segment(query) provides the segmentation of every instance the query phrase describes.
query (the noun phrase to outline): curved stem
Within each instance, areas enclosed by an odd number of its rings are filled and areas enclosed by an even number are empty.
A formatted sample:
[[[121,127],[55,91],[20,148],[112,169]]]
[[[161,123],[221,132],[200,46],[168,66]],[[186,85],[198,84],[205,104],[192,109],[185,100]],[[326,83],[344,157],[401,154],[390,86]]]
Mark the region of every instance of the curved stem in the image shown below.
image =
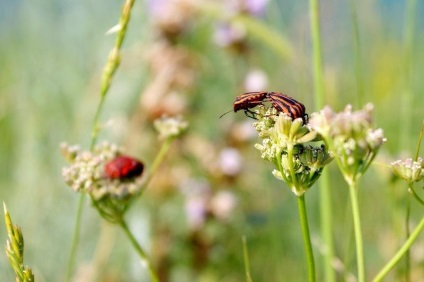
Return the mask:
[[[302,195],[297,197],[298,199],[298,207],[301,224],[303,239],[307,261],[308,267],[308,280],[309,282],[313,282],[316,280],[315,275],[315,267],[313,251],[311,242],[309,229],[307,217],[306,206],[304,195],[303,193]]]
[[[418,194],[415,191],[412,185],[409,185],[409,189],[408,190],[419,203],[424,206],[424,200],[420,198]]]
[[[408,251],[420,233],[424,228],[424,217],[423,217],[408,239],[404,244],[402,247],[395,255],[383,268],[375,277],[375,278],[371,281],[376,282],[382,281],[382,280],[388,273],[400,260]]]
[[[120,220],[119,224],[130,241],[140,258],[143,265],[148,269],[151,281],[154,282],[159,282],[159,279],[150,262],[146,253],[143,249],[139,244],[132,233],[129,229],[124,219]]]
[[[357,196],[356,182],[352,181],[348,181],[352,208],[352,212],[353,218],[356,247],[357,262],[358,278],[358,282],[365,282],[365,272],[363,250],[362,234],[361,229],[360,217],[358,201]]]

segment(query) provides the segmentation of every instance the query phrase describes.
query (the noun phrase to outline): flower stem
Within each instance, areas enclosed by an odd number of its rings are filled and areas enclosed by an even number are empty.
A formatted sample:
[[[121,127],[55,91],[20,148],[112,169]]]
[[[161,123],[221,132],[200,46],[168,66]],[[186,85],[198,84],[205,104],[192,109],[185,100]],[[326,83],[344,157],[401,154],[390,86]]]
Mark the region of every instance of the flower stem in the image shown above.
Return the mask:
[[[357,186],[355,181],[348,181],[352,208],[352,212],[353,218],[354,228],[356,247],[357,262],[358,278],[358,282],[365,282],[365,272],[363,250],[363,245],[361,228],[359,208],[358,202],[357,191]]]
[[[72,243],[71,248],[71,250],[68,262],[68,266],[66,276],[66,281],[69,282],[75,265],[76,252],[79,240],[80,229],[81,225],[81,221],[83,208],[84,206],[85,198],[85,196],[82,192],[79,198],[77,211],[74,230]]]
[[[382,281],[382,280],[388,273],[400,260],[408,251],[420,233],[424,228],[424,217],[423,217],[416,228],[415,229],[410,235],[408,239],[402,247],[375,277],[372,281],[375,282]]]
[[[251,282],[253,281],[251,277],[250,271],[250,267],[249,256],[247,247],[246,236],[242,236],[243,255],[244,261],[246,278],[246,282]]]
[[[132,233],[129,229],[124,219],[121,219],[119,223],[124,232],[130,241],[132,245],[137,252],[140,258],[143,265],[148,269],[151,281],[152,282],[159,282],[159,279],[150,262],[146,253],[143,249],[139,244]]]
[[[313,282],[316,280],[315,275],[315,267],[313,251],[311,242],[310,238],[310,234],[308,224],[307,216],[305,198],[303,193],[302,195],[297,197],[298,199],[298,207],[302,230],[304,246],[307,259],[308,269],[308,280],[309,282]]]
[[[96,143],[99,131],[99,127],[98,124],[108,90],[109,90],[113,77],[120,63],[120,51],[126,34],[127,28],[131,13],[131,9],[135,1],[136,0],[126,0],[123,6],[119,22],[120,28],[116,39],[114,48],[110,52],[105,66],[102,73],[102,78],[100,88],[100,100],[97,107],[93,121],[90,144],[90,151],[93,150]],[[83,207],[85,200],[85,195],[81,193],[78,206],[70,254],[68,261],[68,267],[66,277],[66,281],[69,281],[72,274],[75,262],[76,252],[79,240],[79,235],[80,231]]]
[[[411,205],[411,201],[410,197],[407,197],[407,203],[405,219],[405,225],[406,241],[410,236],[410,221]],[[409,248],[405,254],[405,282],[409,282],[411,281],[410,276],[410,253]]]

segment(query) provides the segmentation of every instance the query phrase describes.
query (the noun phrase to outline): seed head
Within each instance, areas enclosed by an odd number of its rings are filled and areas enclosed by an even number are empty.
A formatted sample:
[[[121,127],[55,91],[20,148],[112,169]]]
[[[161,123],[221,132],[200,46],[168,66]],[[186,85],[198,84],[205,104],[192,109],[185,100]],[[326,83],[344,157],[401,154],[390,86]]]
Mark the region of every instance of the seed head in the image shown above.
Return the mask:
[[[181,116],[176,116],[178,117],[163,117],[158,119],[154,121],[154,126],[159,133],[159,138],[162,139],[174,138],[177,137],[183,133],[188,127],[188,122],[184,120]]]
[[[398,160],[396,161],[391,163],[392,168],[394,173],[399,177],[405,180],[408,184],[412,184],[413,183],[418,182],[424,178],[424,163],[422,158],[418,158],[415,162],[410,158],[409,158],[405,160]]]

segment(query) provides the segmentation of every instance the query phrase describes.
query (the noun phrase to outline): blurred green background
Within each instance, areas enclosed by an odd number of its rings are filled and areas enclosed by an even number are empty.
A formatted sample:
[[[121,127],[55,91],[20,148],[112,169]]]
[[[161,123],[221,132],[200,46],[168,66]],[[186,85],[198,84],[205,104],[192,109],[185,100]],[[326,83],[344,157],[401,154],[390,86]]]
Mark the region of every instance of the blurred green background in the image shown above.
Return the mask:
[[[248,1],[215,1],[212,8],[203,1],[195,1],[200,8],[194,9],[188,1],[136,1],[122,53],[122,63],[113,81],[101,119],[104,126],[99,140],[110,140],[126,147],[128,153],[140,157],[149,167],[158,149],[157,137],[151,122],[163,114],[182,114],[190,123],[189,132],[175,143],[145,196],[128,213],[130,227],[152,255],[153,260],[168,281],[245,281],[241,237],[247,238],[253,281],[305,281],[307,276],[295,197],[285,185],[272,177],[272,165],[261,159],[253,145],[257,140],[250,120],[241,113],[230,113],[220,119],[220,115],[231,109],[235,96],[256,87],[283,92],[304,103],[309,114],[316,111],[313,84],[309,14],[307,1],[268,1],[259,12],[250,8]],[[79,196],[66,186],[61,177],[61,168],[66,165],[58,147],[62,141],[88,148],[92,122],[99,98],[99,86],[102,69],[115,37],[104,33],[117,23],[123,1],[112,1],[2,0],[0,7],[0,200],[6,203],[14,223],[22,227],[25,240],[25,263],[33,268],[37,281],[64,281]],[[404,241],[403,223],[407,200],[406,185],[393,181],[388,164],[401,156],[413,157],[423,116],[424,96],[424,40],[423,1],[418,1],[410,12],[406,7],[415,1],[326,1],[320,1],[326,103],[338,111],[351,103],[356,109],[368,102],[374,103],[376,126],[383,128],[388,139],[374,165],[362,180],[360,200],[368,277],[372,277]],[[86,202],[74,281],[146,281],[147,277],[121,231],[103,222]],[[333,163],[329,168],[334,205],[336,255],[342,263],[337,270],[340,281],[347,280],[355,269],[354,248],[347,186]],[[321,281],[322,240],[320,235],[318,183],[306,196],[319,280]],[[423,235],[412,250],[412,273],[417,282],[424,277]],[[4,253],[0,257],[0,281],[12,281],[14,276]],[[413,204],[411,223],[422,217],[422,207]],[[403,263],[391,273],[390,281],[397,280],[403,268]],[[244,17],[229,25],[227,13]],[[5,227],[0,224],[0,242],[6,242]],[[252,23],[261,23],[262,30]]]

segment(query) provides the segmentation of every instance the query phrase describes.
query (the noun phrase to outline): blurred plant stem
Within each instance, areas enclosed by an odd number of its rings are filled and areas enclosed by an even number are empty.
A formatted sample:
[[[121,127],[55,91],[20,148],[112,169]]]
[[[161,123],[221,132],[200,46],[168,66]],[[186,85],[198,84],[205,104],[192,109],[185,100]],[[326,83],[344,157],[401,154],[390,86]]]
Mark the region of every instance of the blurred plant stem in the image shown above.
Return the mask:
[[[242,236],[242,240],[243,254],[245,269],[246,278],[246,282],[251,282],[253,281],[251,277],[250,270],[249,254],[248,253],[246,236]]]
[[[105,66],[103,70],[100,88],[100,98],[94,118],[92,128],[90,146],[90,150],[93,150],[96,143],[99,131],[99,127],[98,125],[103,106],[114,75],[120,63],[120,51],[126,34],[128,23],[130,19],[131,11],[135,0],[126,0],[123,6],[118,26],[119,28],[114,48],[110,52]],[[83,208],[85,200],[85,195],[81,193],[78,205],[71,249],[66,277],[66,281],[70,281],[75,265],[76,251],[78,246],[80,230]]]
[[[140,197],[142,193],[143,194],[151,180],[157,170],[164,159],[169,150],[170,146],[175,139],[174,137],[168,137],[163,141],[160,149],[155,158],[153,162],[150,170],[147,175],[142,190],[141,188]]]
[[[410,111],[413,101],[414,93],[412,83],[411,75],[413,64],[412,59],[412,55],[414,39],[416,16],[417,0],[408,0],[406,3],[405,15],[404,36],[404,67],[403,74],[404,72],[405,93],[402,93],[401,98],[401,113],[404,120],[400,129],[400,138],[399,149],[402,150],[409,147],[408,143],[412,124],[412,111]],[[410,281],[410,254],[408,249],[405,256],[405,281]],[[409,205],[408,205],[405,219],[406,223],[406,238],[409,238],[410,234],[409,225]],[[421,139],[420,137],[416,158],[418,157]]]
[[[409,226],[411,210],[411,202],[410,197],[407,197],[406,211],[405,216],[405,228],[406,238],[407,240],[410,236],[410,226]],[[410,282],[410,250],[408,249],[405,254],[405,282]]]
[[[404,77],[404,89],[400,96],[401,117],[403,121],[400,126],[400,137],[399,148],[403,150],[412,144],[409,144],[412,121],[412,111],[410,110],[413,104],[414,93],[412,85],[412,80],[411,75],[413,64],[413,59],[412,55],[414,40],[416,16],[417,12],[417,0],[408,0],[406,3],[404,33],[404,53],[403,59],[404,67],[403,71]]]
[[[333,231],[332,206],[332,200],[330,188],[330,184],[328,172],[325,170],[321,176],[320,185],[320,207],[321,229],[322,238],[325,246],[324,258],[324,262],[325,281],[332,282],[336,281],[335,272],[332,265],[333,265],[334,250],[332,229]],[[316,109],[320,109],[323,108],[325,101],[324,86],[323,69],[321,45],[319,7],[318,0],[310,0],[309,3],[310,14],[311,32],[313,48],[313,59],[315,104]]]
[[[361,227],[360,214],[358,202],[358,197],[357,184],[355,180],[350,180],[352,181],[348,181],[351,201],[353,221],[354,227],[355,238],[356,248],[357,263],[358,279],[359,282],[365,282],[365,268],[363,250],[363,244]]]
[[[152,282],[159,282],[159,279],[150,262],[146,253],[137,241],[132,233],[129,229],[124,219],[121,219],[119,223],[119,224],[130,241],[132,245],[137,252],[140,258],[143,265],[144,266],[148,269],[151,281]]]
[[[307,216],[305,198],[303,193],[302,195],[297,197],[298,203],[298,207],[301,224],[302,231],[303,237],[303,241],[305,249],[306,256],[308,264],[308,282],[312,282],[316,281],[315,272],[315,267],[313,251],[311,242]]]
[[[357,2],[354,0],[349,0],[351,19],[353,39],[354,63],[357,93],[357,107],[361,107],[365,101],[364,100],[364,94],[362,74],[362,69],[361,48],[358,24],[357,13]]]
[[[401,259],[408,251],[420,233],[424,228],[424,216],[414,230],[410,235],[408,239],[404,244],[402,247],[395,255],[383,268],[375,277],[372,281],[375,282],[382,281],[382,280],[388,273]]]

